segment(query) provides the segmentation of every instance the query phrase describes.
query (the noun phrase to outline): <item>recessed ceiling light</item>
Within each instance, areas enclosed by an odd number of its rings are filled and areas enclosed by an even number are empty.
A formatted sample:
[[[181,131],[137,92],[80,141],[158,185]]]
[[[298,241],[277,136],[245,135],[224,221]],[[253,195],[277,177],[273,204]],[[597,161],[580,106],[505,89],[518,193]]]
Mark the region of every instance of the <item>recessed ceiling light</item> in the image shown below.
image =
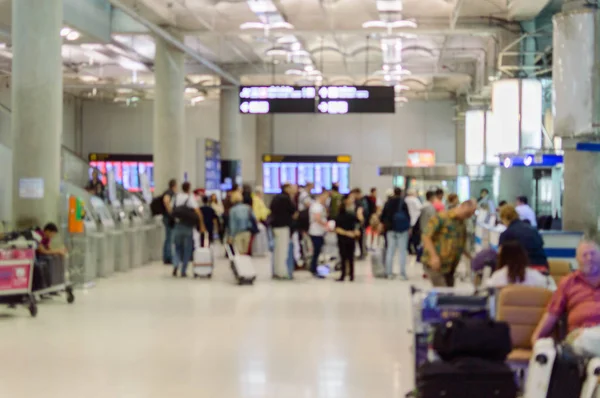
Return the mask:
[[[60,32],[60,34],[62,37],[66,37],[72,30],[71,29],[67,27],[63,27]]]
[[[297,51],[301,50],[302,47],[300,43],[298,42],[294,42],[296,43],[292,43],[290,47],[292,51]]]
[[[186,87],[185,89],[185,93],[188,94],[193,94],[198,93],[198,89],[194,87]]]
[[[74,41],[79,39],[81,36],[82,35],[78,32],[73,30],[66,35],[66,39],[70,41]]]
[[[83,76],[79,76],[79,80],[90,83],[96,82],[100,79],[98,77],[90,75],[81,75]]]

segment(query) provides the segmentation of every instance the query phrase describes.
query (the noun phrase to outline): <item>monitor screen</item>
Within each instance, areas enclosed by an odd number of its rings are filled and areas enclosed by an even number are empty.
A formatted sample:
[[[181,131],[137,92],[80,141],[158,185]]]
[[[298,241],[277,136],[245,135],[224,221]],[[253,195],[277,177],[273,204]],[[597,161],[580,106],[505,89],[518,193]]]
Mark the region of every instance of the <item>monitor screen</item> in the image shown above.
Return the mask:
[[[291,113],[315,113],[315,108],[316,88],[311,86],[304,87],[296,86],[241,86],[239,90],[239,112],[245,114]]]
[[[154,166],[151,155],[121,154],[100,154],[92,153],[90,156],[90,167],[89,174],[91,179],[93,168],[97,168],[104,176],[111,169],[114,173],[116,184],[122,184],[123,188],[131,192],[141,192],[141,185],[140,174],[147,174],[150,186],[150,190],[154,191]],[[102,177],[102,181],[106,186],[107,182],[106,177]]]
[[[281,192],[280,171],[280,163],[263,163],[263,187],[264,193],[269,194],[276,194]]]

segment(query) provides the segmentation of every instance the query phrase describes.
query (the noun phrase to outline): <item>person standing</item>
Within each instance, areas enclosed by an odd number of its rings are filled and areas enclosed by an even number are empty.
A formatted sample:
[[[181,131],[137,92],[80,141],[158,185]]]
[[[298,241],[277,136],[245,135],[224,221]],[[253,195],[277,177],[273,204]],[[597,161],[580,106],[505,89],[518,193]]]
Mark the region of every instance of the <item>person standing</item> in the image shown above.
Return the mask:
[[[270,209],[271,211],[271,226],[273,230],[274,240],[273,267],[273,275],[275,279],[291,279],[291,275],[288,268],[288,257],[291,239],[291,230],[294,220],[297,216],[296,208],[292,200],[294,188],[291,184],[286,183],[282,187],[282,193],[275,196],[271,203]]]
[[[228,243],[233,245],[236,254],[247,254],[249,249],[251,238],[252,216],[253,218],[252,209],[248,204],[244,203],[243,195],[238,190],[232,193],[231,198],[232,206],[229,213],[228,226],[229,235],[228,236]]]
[[[426,194],[426,201],[421,210],[420,219],[419,217],[420,231],[424,231],[429,221],[432,217],[436,215],[436,210],[433,204],[435,197],[435,192],[429,190]]]
[[[88,182],[85,188],[90,194],[97,196],[104,199],[105,186],[99,176],[98,170],[94,169],[92,172],[92,178]]]
[[[200,209],[206,229],[206,233],[200,234],[200,244],[203,248],[207,240],[209,245],[213,243],[214,237],[215,225],[218,229],[219,225],[219,219],[214,209],[210,204],[209,196],[203,196],[202,201],[203,205]]]
[[[402,196],[402,190],[397,187],[394,190],[394,196],[388,200],[384,207],[382,214],[382,220],[386,228],[387,245],[386,254],[386,275],[389,279],[393,277],[393,262],[396,252],[399,251],[400,261],[400,275],[402,279],[407,280],[406,267],[409,233],[411,226],[411,219],[407,204]]]
[[[470,254],[465,252],[467,240],[467,228],[466,221],[474,215],[477,207],[474,201],[470,200],[464,202],[454,209],[440,213],[431,218],[423,232],[422,239],[424,247],[424,252],[422,258],[422,262],[425,268],[426,272],[434,287],[454,287],[454,274],[463,254],[470,259]]]
[[[329,211],[329,220],[335,220],[339,214],[339,210],[343,201],[343,197],[339,190],[339,183],[332,183]]]
[[[522,221],[529,222],[532,227],[537,228],[537,222],[536,215],[533,209],[528,205],[528,201],[527,197],[523,196],[518,196],[516,202],[516,210],[519,216]]]
[[[443,202],[444,197],[444,193],[443,189],[439,188],[435,190],[435,196],[432,203],[435,209],[438,213],[442,212],[445,210],[445,206]]]
[[[310,271],[315,278],[323,278],[317,272],[318,261],[324,242],[324,237],[327,231],[327,214],[325,206],[328,198],[328,192],[323,192],[318,196],[317,200],[312,203],[309,210],[310,224],[308,229],[308,233],[312,242],[313,248],[313,253],[310,267]]]
[[[258,222],[263,223],[261,224],[266,225],[270,212],[269,208],[266,205],[263,198],[263,191],[262,187],[258,186],[254,190],[252,201],[253,205],[252,206],[254,214]]]
[[[347,274],[349,274],[350,281],[354,281],[355,272],[354,261],[354,255],[356,240],[360,235],[360,222],[353,210],[355,200],[352,194],[348,194],[343,199],[341,204],[339,213],[335,220],[336,226],[336,230],[338,241],[338,247],[341,259],[341,276],[337,281],[343,282]]]
[[[168,189],[163,193],[162,198],[164,209],[165,210],[162,216],[162,219],[165,230],[165,239],[163,245],[163,262],[165,265],[169,265],[173,263],[173,237],[172,239],[174,225],[174,221],[171,215],[173,206],[172,205],[173,199],[177,193],[177,182],[175,179],[171,179],[168,185]]]
[[[356,216],[357,216],[360,222],[359,229],[360,234],[357,240],[359,247],[359,253],[360,251],[359,259],[362,260],[366,258],[366,248],[365,231],[368,224],[369,217],[368,210],[368,202],[366,198],[362,196],[361,188],[356,188],[352,190],[353,197],[354,195]]]
[[[314,183],[308,182],[305,186],[301,188],[298,197],[298,211],[302,211],[309,208],[313,201],[311,194],[314,187]]]
[[[206,231],[201,213],[197,202],[194,196],[191,192],[191,186],[189,182],[182,183],[182,192],[176,194],[173,203],[173,214],[175,221],[175,225],[173,231],[173,242],[175,249],[173,255],[173,276],[177,276],[177,272],[179,269],[182,277],[187,277],[187,267],[193,256],[193,234],[194,228],[200,227],[200,232],[205,233]],[[192,209],[186,211],[185,208]]]
[[[495,214],[496,212],[496,207],[494,201],[489,196],[489,191],[487,188],[483,188],[480,192],[480,196],[478,202],[478,206],[484,208],[486,208],[490,215],[491,214]]]
[[[415,226],[415,225],[419,219],[423,205],[417,196],[416,190],[411,188],[407,190],[406,195],[404,199],[408,208],[408,211],[410,216],[410,220],[411,228]]]

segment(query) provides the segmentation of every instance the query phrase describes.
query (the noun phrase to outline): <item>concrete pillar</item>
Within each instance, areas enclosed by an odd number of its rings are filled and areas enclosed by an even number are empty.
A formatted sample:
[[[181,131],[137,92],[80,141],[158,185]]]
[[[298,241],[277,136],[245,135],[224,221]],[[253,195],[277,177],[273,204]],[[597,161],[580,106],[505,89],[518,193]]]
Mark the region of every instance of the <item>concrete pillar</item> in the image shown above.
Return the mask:
[[[584,232],[592,237],[596,236],[599,228],[600,204],[600,152],[575,151],[578,142],[597,142],[600,138],[600,66],[598,55],[600,51],[600,14],[597,10],[590,8],[572,9],[573,4],[565,4],[563,12],[553,17],[553,45],[554,51],[553,74],[554,96],[554,135],[563,138],[564,160],[563,229]]]
[[[158,192],[167,188],[169,179],[176,178],[180,183],[184,179],[184,151],[185,111],[184,94],[185,86],[184,53],[169,44],[160,38],[156,38],[155,77],[154,123],[153,146],[153,155],[155,179],[155,185]]]
[[[274,152],[274,115],[270,114],[266,114],[264,115],[257,115],[256,120],[256,185],[263,185],[262,155]]]
[[[253,149],[251,148],[244,148],[244,141],[242,135],[242,118],[239,112],[239,97],[238,90],[232,89],[223,89],[220,93],[220,134],[221,156],[222,167],[221,168],[222,178],[231,178],[232,183],[241,184],[241,167],[255,167],[252,165],[245,165],[241,164],[244,150]]]
[[[19,0],[12,3],[12,38],[13,50],[12,73],[12,130],[13,152],[13,224],[18,228],[40,225],[49,221],[58,223],[60,187],[60,158],[62,127],[63,88],[61,47],[62,43],[60,32],[63,22],[63,0]]]

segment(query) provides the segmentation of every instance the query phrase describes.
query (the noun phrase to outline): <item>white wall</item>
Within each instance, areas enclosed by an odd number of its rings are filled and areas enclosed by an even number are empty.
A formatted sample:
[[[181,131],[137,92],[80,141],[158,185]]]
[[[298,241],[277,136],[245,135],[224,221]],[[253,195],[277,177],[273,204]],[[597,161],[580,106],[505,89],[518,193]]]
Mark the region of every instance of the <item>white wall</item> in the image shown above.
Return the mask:
[[[454,112],[454,101],[412,101],[397,109],[396,114],[313,115],[276,115],[274,125],[274,152],[278,154],[330,155],[347,154],[352,156],[351,177],[351,185],[366,189],[377,187],[381,193],[392,186],[391,177],[378,177],[378,167],[395,164],[406,164],[408,149],[428,149],[436,151],[436,163],[454,163],[456,159]]]
[[[153,154],[153,102],[149,101],[142,102],[135,107],[127,107],[115,104],[92,101],[85,101],[83,107],[83,153],[86,158],[89,153],[94,152],[139,154]],[[219,110],[217,101],[207,101],[198,104],[194,107],[186,108],[185,150],[184,159],[185,170],[188,174],[188,179],[196,186],[204,186],[204,138],[219,139]]]

